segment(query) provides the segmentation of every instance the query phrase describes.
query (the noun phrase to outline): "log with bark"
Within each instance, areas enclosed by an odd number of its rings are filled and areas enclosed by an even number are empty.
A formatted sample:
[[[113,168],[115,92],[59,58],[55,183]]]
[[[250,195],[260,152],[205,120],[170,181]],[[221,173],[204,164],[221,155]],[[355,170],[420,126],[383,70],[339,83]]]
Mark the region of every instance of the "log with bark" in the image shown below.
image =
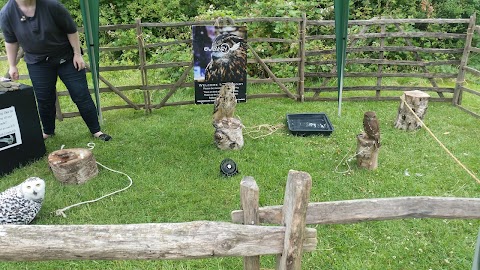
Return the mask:
[[[215,120],[212,125],[215,127],[214,138],[216,146],[220,149],[225,150],[238,150],[242,148],[244,144],[244,142],[242,130],[244,127],[240,120],[236,118],[226,118],[219,120]]]
[[[54,175],[58,181],[68,184],[82,184],[94,177],[98,174],[98,169],[96,161],[91,151],[87,149],[77,148],[71,149],[63,149],[52,152],[48,157],[48,163]]]
[[[401,99],[398,111],[397,117],[394,124],[395,128],[405,130],[415,130],[421,128],[421,122],[417,119],[423,120],[427,110],[428,106],[428,100],[430,96],[426,93],[418,90],[412,91],[405,91]],[[415,113],[418,117],[418,118],[411,112],[408,106],[410,106]]]
[[[357,152],[356,150],[357,165],[362,168],[373,170],[378,167],[378,163],[379,147],[377,147],[375,139],[371,138],[364,132],[357,136]]]

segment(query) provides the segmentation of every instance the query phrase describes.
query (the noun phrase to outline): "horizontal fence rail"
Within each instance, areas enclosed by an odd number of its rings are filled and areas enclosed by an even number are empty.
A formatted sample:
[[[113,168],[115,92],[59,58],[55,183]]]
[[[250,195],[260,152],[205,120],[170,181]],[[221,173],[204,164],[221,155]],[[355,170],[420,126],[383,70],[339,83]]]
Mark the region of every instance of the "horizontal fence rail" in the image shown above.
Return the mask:
[[[480,219],[480,199],[474,198],[439,197],[421,196],[414,196],[412,197],[404,197],[361,199],[339,201],[317,202],[312,202],[307,205],[306,211],[305,224],[311,225],[334,224],[347,224],[360,222],[379,221],[413,218],[469,219]],[[253,177],[248,176],[243,178],[240,184],[241,198],[241,210],[235,210],[231,212],[231,216],[232,222],[248,225],[271,224],[284,224],[286,210],[284,206],[271,206],[259,207],[259,188]]]
[[[7,261],[79,260],[107,260],[166,259],[196,259],[205,258],[281,254],[283,249],[285,233],[285,227],[267,226],[246,226],[222,222],[200,221],[182,223],[146,224],[108,225],[0,225],[0,249],[0,260]],[[316,230],[311,228],[306,230],[306,240],[303,247],[305,251],[313,251],[316,246]]]
[[[306,172],[290,170],[287,178],[281,226],[249,226],[256,224],[242,225],[224,222],[198,221],[179,223],[107,225],[0,225],[0,261],[84,260],[164,260],[199,259],[221,257],[244,257],[244,270],[260,270],[259,255],[277,255],[276,269],[301,269],[302,257],[304,252],[315,251],[317,244],[317,229],[305,227],[306,212],[312,184],[311,176]],[[241,201],[245,208],[258,206],[258,196],[242,196]],[[241,185],[241,193],[245,195],[245,189]]]
[[[480,219],[480,199],[470,198],[434,197],[418,196],[416,197],[406,197],[388,198],[366,199],[312,203],[308,204],[306,222],[308,224],[343,224],[359,222],[413,218],[430,218],[453,219]],[[259,207],[258,214],[260,219],[260,223],[275,224],[281,224],[282,215],[281,206]],[[231,213],[233,223],[243,223],[243,210],[236,210]]]
[[[407,19],[373,18],[369,20],[349,20],[348,25],[349,29],[344,88],[344,100],[397,100],[401,94],[394,94],[389,92],[419,90],[435,93],[430,100],[451,102],[460,108],[466,110],[462,105],[462,91],[478,94],[464,85],[465,73],[479,77],[479,69],[468,65],[468,53],[480,51],[480,49],[471,46],[472,36],[479,33],[479,27],[475,25],[475,15],[468,19]],[[100,44],[100,59],[111,59],[100,63],[100,93],[112,95],[118,99],[114,103],[102,107],[103,111],[129,108],[150,111],[161,107],[193,104],[192,48],[191,27],[195,25],[215,25],[217,20],[178,22],[142,22],[138,19],[135,24],[100,26],[99,31],[103,40],[113,39],[118,33],[122,33],[122,45]],[[338,100],[333,90],[336,86],[336,58],[334,29],[335,20],[309,20],[304,13],[301,18],[269,17],[232,19],[233,25],[242,25],[250,29],[263,29],[259,26],[281,25],[294,30],[282,35],[254,30],[249,31],[247,60],[248,84],[262,84],[273,85],[262,92],[250,93],[247,89],[247,99],[277,97],[285,97],[301,101]],[[447,32],[433,26],[455,25],[465,28],[465,32]],[[61,102],[57,109],[59,118],[79,116],[79,112],[63,112]],[[440,86],[439,82],[456,80],[455,87]],[[116,64],[107,64],[127,55],[134,61],[120,61]],[[172,50],[185,57],[172,59],[167,56]],[[397,79],[416,82],[398,86]],[[134,98],[130,93],[142,92],[143,99]],[[69,96],[67,91],[59,90],[58,97]],[[123,76],[127,76],[129,80],[118,80]],[[176,32],[176,36],[168,35]]]

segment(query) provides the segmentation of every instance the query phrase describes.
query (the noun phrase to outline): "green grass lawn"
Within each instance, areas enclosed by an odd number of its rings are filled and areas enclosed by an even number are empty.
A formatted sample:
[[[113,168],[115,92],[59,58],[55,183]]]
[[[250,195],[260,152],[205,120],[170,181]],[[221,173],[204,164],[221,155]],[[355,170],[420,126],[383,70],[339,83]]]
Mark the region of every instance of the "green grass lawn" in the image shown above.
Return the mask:
[[[254,99],[237,105],[237,113],[248,130],[260,125],[283,125],[287,113],[326,112],[336,130],[329,136],[294,137],[284,126],[271,135],[256,140],[245,134],[245,147],[239,151],[221,151],[214,146],[211,119],[213,105],[192,105],[163,108],[148,114],[130,109],[104,112],[104,131],[113,136],[110,142],[97,142],[93,152],[97,161],[113,169],[125,172],[133,178],[133,186],[124,192],[95,203],[70,209],[66,218],[56,216],[51,212],[69,205],[98,197],[126,186],[129,182],[126,177],[101,168],[97,177],[82,185],[64,185],[56,180],[47,165],[46,157],[1,178],[0,191],[14,185],[33,175],[46,179],[47,189],[43,207],[33,224],[116,224],[182,222],[198,220],[230,221],[230,211],[240,209],[239,184],[243,176],[253,176],[260,189],[260,206],[282,205],[287,174],[290,169],[308,172],[313,180],[310,202],[405,196],[433,196],[478,197],[480,185],[449,157],[424,129],[413,132],[396,130],[393,126],[399,102],[344,102],[342,116],[337,117],[337,102],[313,102],[301,103],[286,99]],[[391,221],[379,221],[342,225],[316,225],[319,243],[316,251],[303,255],[303,269],[470,269],[473,258],[474,247],[480,223],[476,220],[407,219]],[[476,175],[480,175],[480,120],[446,103],[430,102],[424,122],[452,152]],[[170,261],[65,261],[0,263],[1,269],[242,269],[242,258],[216,258],[200,260]],[[337,173],[348,168],[340,161],[346,156],[354,155],[357,134],[361,132],[363,113],[368,110],[376,111],[381,124],[382,140],[378,170],[370,171],[357,168],[354,159],[350,161],[351,173]],[[92,140],[86,127],[79,117],[57,122],[56,136],[46,141],[47,153],[57,150],[63,145],[67,148],[85,147]],[[225,158],[231,158],[237,163],[240,173],[233,177],[225,178],[220,175],[219,164]],[[274,269],[274,256],[265,256],[261,258],[262,267]]]

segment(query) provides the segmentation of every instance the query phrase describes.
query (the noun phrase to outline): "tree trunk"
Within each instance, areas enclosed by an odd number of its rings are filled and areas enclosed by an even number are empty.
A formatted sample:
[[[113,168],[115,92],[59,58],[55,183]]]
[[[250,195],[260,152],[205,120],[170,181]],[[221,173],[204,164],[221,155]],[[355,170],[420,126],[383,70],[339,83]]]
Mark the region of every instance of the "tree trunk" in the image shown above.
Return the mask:
[[[70,184],[81,184],[89,180],[98,174],[98,169],[95,158],[89,149],[75,148],[73,149],[63,149],[52,152],[48,157],[48,161],[51,168],[56,179],[63,183]]]
[[[396,120],[394,124],[395,128],[405,130],[415,130],[421,128],[421,123],[410,110],[407,105],[408,104],[413,110],[419,119],[423,120],[427,110],[428,106],[428,100],[430,96],[427,93],[417,90],[413,91],[408,91],[404,92],[402,99],[399,106]]]
[[[244,144],[244,142],[242,130],[244,127],[240,120],[236,118],[227,118],[229,119],[224,119],[212,122],[215,129],[214,138],[216,146],[220,149],[225,150],[238,150],[242,148]]]
[[[357,161],[357,165],[362,168],[367,168],[365,169],[373,170],[378,167],[378,160],[379,148],[375,146],[375,139],[370,139],[366,133],[362,133],[357,136],[357,149],[356,153]]]

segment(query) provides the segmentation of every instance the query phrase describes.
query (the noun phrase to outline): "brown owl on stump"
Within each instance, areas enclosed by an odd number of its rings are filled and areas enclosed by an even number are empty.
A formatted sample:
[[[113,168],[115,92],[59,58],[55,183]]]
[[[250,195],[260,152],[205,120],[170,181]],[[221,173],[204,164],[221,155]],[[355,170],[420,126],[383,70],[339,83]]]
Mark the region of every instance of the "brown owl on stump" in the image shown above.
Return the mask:
[[[237,101],[235,95],[235,84],[230,82],[223,84],[220,88],[219,92],[214,102],[214,108],[213,117],[214,121],[219,121],[223,119],[227,119],[232,118],[234,114]]]
[[[375,140],[374,146],[378,148],[381,146],[380,141],[380,131],[379,122],[374,111],[368,111],[364,113],[363,124],[364,130],[368,138],[371,139]]]
[[[232,34],[221,34],[214,39],[212,46],[211,62],[206,66],[205,75],[205,81],[210,82],[236,82],[245,81],[246,72],[246,63],[247,45],[243,38]]]

